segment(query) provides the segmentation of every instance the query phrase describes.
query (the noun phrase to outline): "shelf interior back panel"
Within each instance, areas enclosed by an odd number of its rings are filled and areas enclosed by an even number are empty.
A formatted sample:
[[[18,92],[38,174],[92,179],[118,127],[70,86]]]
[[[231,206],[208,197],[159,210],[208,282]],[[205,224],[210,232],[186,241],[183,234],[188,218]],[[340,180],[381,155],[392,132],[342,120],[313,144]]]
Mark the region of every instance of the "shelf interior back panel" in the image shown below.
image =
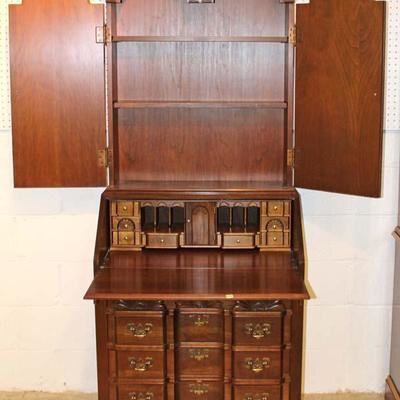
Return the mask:
[[[184,0],[125,0],[121,3],[116,5],[116,31],[118,35],[123,36],[241,36],[280,36],[287,35],[286,28],[286,11],[288,4],[281,3],[277,0],[218,0],[210,4],[191,4]]]
[[[151,108],[149,109],[119,109],[114,121],[118,127],[119,174],[120,182],[149,180],[190,181],[213,181],[217,180],[232,181],[265,181],[284,182],[284,144],[285,110],[281,109],[221,108],[210,109],[194,108]]]
[[[245,43],[197,42],[151,43],[135,42],[114,44],[117,48],[117,100],[172,101],[285,101],[285,63],[286,45],[281,43]]]

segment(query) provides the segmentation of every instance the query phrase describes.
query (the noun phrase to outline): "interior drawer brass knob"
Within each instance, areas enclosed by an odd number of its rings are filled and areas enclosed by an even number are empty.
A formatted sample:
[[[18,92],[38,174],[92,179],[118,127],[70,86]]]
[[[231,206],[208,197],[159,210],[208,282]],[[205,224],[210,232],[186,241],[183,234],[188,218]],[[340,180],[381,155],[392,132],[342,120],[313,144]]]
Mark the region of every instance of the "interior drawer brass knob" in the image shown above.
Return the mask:
[[[154,394],[151,392],[144,393],[140,392],[139,393],[133,392],[132,392],[128,394],[128,400],[153,400],[154,398]]]
[[[260,373],[262,372],[268,368],[270,368],[271,362],[270,363],[270,358],[265,357],[263,358],[254,358],[256,359],[250,358],[246,358],[245,360],[245,364],[246,368],[251,370],[256,373]]]
[[[250,323],[245,325],[245,332],[246,334],[251,336],[256,339],[261,339],[266,337],[267,336],[271,335],[272,331],[272,327],[271,324],[267,323],[261,324],[254,324]]]
[[[145,372],[149,370],[153,365],[154,361],[152,357],[148,357],[144,359],[132,357],[128,359],[129,365],[130,368],[138,372]]]
[[[127,329],[134,337],[141,338],[145,338],[152,331],[153,325],[150,323],[140,324],[130,323],[127,325]]]

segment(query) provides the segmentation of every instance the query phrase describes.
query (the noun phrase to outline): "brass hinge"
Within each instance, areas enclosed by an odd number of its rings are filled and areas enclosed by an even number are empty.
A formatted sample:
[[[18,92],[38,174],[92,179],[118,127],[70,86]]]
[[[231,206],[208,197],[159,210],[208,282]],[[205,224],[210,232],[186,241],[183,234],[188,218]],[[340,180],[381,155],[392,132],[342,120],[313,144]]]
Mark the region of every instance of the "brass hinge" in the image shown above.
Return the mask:
[[[295,149],[293,148],[287,150],[287,165],[290,167],[294,168],[295,166]]]
[[[104,26],[97,26],[96,29],[96,43],[110,43],[112,39],[111,32],[110,28],[106,25],[102,25]]]
[[[400,226],[396,227],[396,228],[393,233],[393,236],[395,239],[400,241]]]
[[[296,45],[297,41],[297,29],[296,25],[289,27],[289,43],[295,45]]]
[[[106,168],[110,166],[112,162],[112,150],[108,148],[104,149],[102,149],[97,151],[98,166]]]

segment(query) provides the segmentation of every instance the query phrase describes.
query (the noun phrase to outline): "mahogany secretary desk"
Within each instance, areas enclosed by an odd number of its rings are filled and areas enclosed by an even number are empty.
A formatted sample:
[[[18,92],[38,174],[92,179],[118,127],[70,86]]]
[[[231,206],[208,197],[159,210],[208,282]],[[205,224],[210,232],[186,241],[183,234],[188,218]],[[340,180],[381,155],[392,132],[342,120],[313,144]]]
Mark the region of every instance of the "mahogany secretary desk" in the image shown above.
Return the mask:
[[[299,6],[292,0],[107,0],[105,7],[82,0],[23,0],[21,5],[10,6],[10,40],[15,187],[63,187],[108,186],[101,198],[94,261],[94,279],[84,297],[95,300],[99,396],[100,400],[300,400],[302,373],[303,305],[309,295],[304,281],[304,252],[301,203],[295,187],[379,197],[381,182],[385,4],[371,0],[314,0]]]

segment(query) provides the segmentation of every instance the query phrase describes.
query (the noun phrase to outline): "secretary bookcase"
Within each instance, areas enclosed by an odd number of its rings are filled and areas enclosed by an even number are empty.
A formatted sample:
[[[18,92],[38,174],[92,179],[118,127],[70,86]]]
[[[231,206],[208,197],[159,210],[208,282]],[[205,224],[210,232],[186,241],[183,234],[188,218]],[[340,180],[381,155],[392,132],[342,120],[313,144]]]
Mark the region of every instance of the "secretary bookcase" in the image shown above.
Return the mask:
[[[309,297],[304,280],[305,263],[300,199],[295,187],[379,197],[381,185],[385,3],[371,0],[311,0],[297,5],[291,0],[108,0],[104,6],[83,0],[23,0],[21,5],[10,6],[10,38],[14,166],[15,187],[49,187],[108,186],[101,198],[94,262],[94,279],[84,298],[95,300],[99,394],[101,400],[300,400],[302,375],[303,303]]]

